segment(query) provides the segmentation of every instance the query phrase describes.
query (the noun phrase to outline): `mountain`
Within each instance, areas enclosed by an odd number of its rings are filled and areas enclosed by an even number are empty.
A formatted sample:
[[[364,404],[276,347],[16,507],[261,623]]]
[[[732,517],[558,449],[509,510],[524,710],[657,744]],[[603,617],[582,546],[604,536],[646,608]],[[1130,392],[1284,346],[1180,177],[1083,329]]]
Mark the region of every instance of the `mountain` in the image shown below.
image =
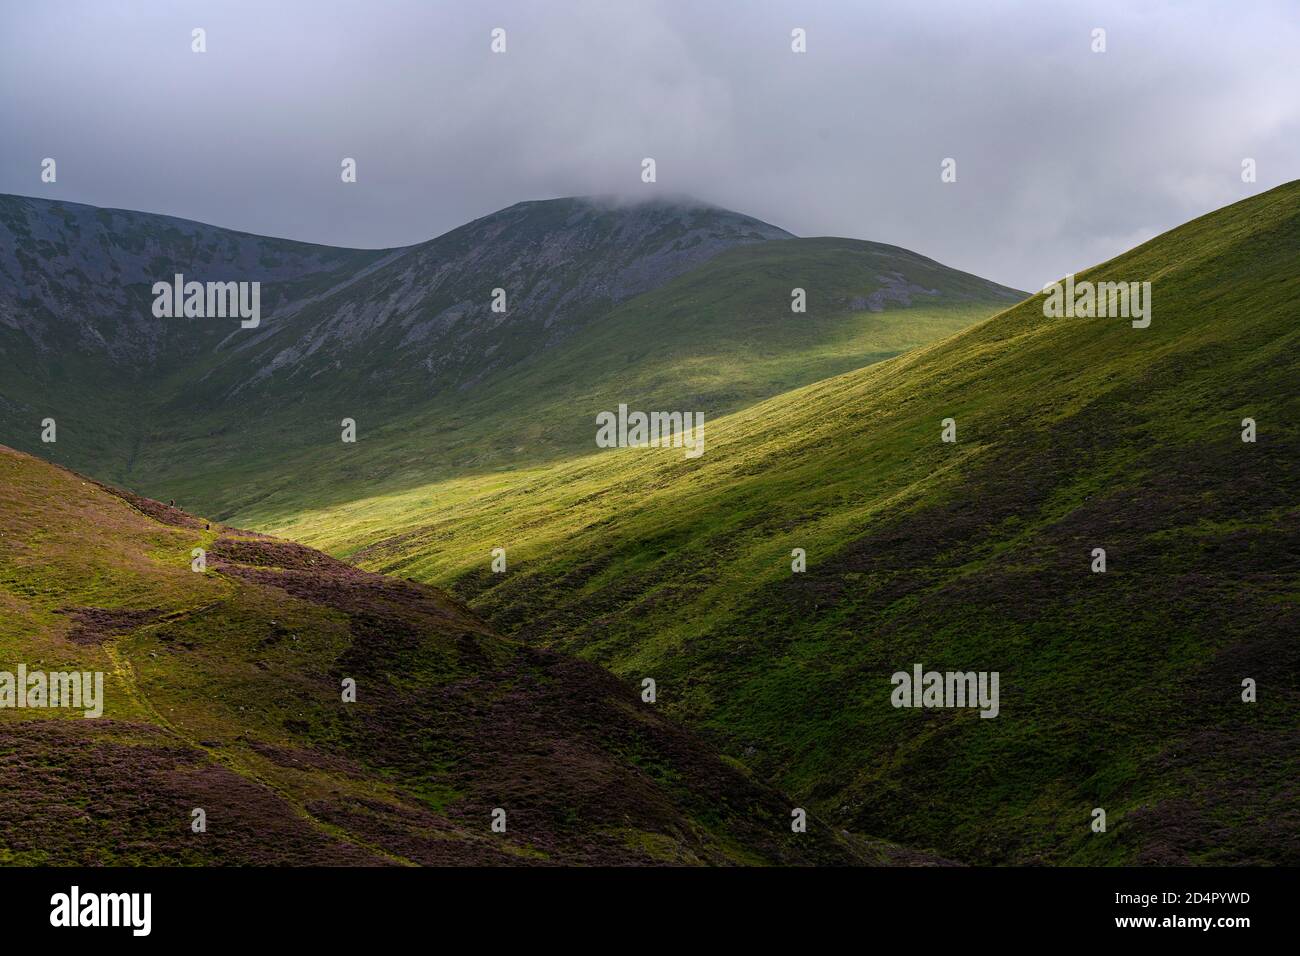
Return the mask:
[[[51,449],[65,463],[111,477],[130,478],[143,448],[185,435],[230,431],[232,420],[244,425],[225,452],[237,459],[244,443],[283,451],[283,436],[300,434],[301,419],[326,400],[344,398],[389,415],[560,342],[600,309],[690,268],[732,245],[788,236],[773,226],[710,207],[655,203],[620,209],[586,199],[521,203],[424,244],[395,250],[347,250],[258,237],[168,217],[4,195],[0,200],[0,427],[15,446],[34,450],[42,418],[67,422],[64,447]],[[155,317],[153,284],[179,275],[192,282],[261,282],[261,323],[245,330],[236,319]],[[509,313],[491,312],[494,288],[506,288]]]
[[[302,546],[216,524],[0,446],[0,687],[11,695],[0,713],[0,862],[10,864],[703,864],[918,863],[934,858],[879,842],[841,836],[812,816],[806,833],[791,832],[791,802],[663,717],[633,689],[592,664],[501,637],[462,604],[431,588],[364,572]],[[12,683],[22,666],[30,674],[102,673],[102,716],[84,720],[79,709],[14,708]],[[206,549],[206,570],[192,570],[193,548]],[[505,810],[505,833],[491,829],[495,809]],[[355,702],[344,703],[342,686],[355,680]],[[195,810],[203,810],[206,831],[194,832]]]
[[[166,320],[153,317],[152,285],[180,273],[210,281],[234,280],[266,283],[261,306],[270,313],[353,281],[390,256],[386,253],[336,249],[254,236],[163,216],[0,195],[0,430],[17,447],[64,454],[64,460],[92,467],[101,474],[128,470],[162,382],[172,375],[193,385],[197,368],[220,354],[238,320]],[[41,445],[41,422],[47,416],[65,424],[64,445]]]
[[[0,321],[40,355],[58,350],[97,354],[120,373],[167,372],[221,341],[229,352],[217,366],[232,366],[223,399],[247,388],[289,388],[333,367],[399,382],[405,362],[430,373],[421,386],[437,388],[467,361],[475,374],[510,364],[502,349],[516,359],[565,336],[586,316],[660,284],[735,245],[791,237],[781,229],[732,212],[691,202],[652,202],[623,207],[586,198],[519,203],[418,246],[372,251],[342,249],[255,236],[170,217],[14,196],[0,196]],[[153,316],[151,286],[179,272],[199,281],[245,280],[262,282],[263,324],[229,343],[233,325],[216,320]],[[493,286],[507,291],[506,313],[492,312]]]
[[[622,448],[517,471],[456,478],[304,513],[285,523],[295,537],[378,570],[446,586],[511,637],[596,660],[629,680],[653,674],[667,711],[840,826],[979,863],[1300,863],[1300,810],[1293,785],[1300,742],[1300,467],[1296,304],[1300,297],[1300,182],[1293,182],[1197,219],[1077,276],[1078,281],[1151,282],[1151,325],[1138,329],[1126,318],[1047,318],[1042,294],[937,343],[765,400],[709,425],[706,454],[690,461],[678,449]],[[926,670],[1000,673],[1000,714],[892,706],[892,675],[921,664]],[[489,573],[488,552],[501,546],[510,557],[506,574]],[[807,571],[792,573],[793,550],[806,550]],[[941,441],[945,419],[955,420],[955,443]],[[1107,813],[1107,831],[1093,832],[1096,809]],[[1249,680],[1258,702],[1242,700]]]
[[[380,251],[341,250],[249,236],[170,218],[0,196],[0,433],[0,440],[107,480],[240,522],[265,526],[316,508],[450,476],[539,463],[591,450],[593,414],[628,398],[721,415],[783,391],[915,347],[975,322],[1023,295],[892,246],[848,240],[799,238],[747,216],[684,200],[626,204],[576,198],[518,204],[420,245]],[[234,318],[155,318],[151,289],[178,273],[196,281],[263,281],[261,323],[244,330]],[[342,419],[354,419],[360,438],[355,448],[340,442]],[[40,423],[48,416],[58,423],[58,442],[42,444]],[[791,312],[793,288],[805,289],[808,311]],[[493,289],[505,291],[505,312],[492,312]]]
[[[6,198],[0,214],[0,437],[85,471],[302,544],[209,522],[11,452],[0,453],[0,645],[5,661],[107,672],[108,715],[94,722],[3,710],[1,759],[27,784],[0,797],[0,827],[9,862],[669,862],[1292,863],[1300,861],[1293,761],[1300,738],[1296,634],[1300,532],[1296,368],[1300,183],[1292,183],[1189,223],[1075,278],[1151,284],[1152,320],[1049,317],[1041,294],[1011,307],[1019,294],[892,246],[837,239],[797,239],[736,214],[673,203],[621,208],[579,199],[514,206],[419,247],[334,251],[124,213]],[[268,283],[262,324],[152,318],[149,287],[172,272]],[[594,415],[617,405],[705,413],[708,448],[698,460],[669,448],[593,449]],[[893,676],[916,668],[999,675],[997,717],[962,709],[896,707]],[[185,826],[191,808],[208,806],[214,840],[197,844]],[[790,834],[790,807],[812,810],[810,834]],[[486,827],[495,806],[515,821],[504,835]],[[358,443],[339,442],[340,418],[358,420]],[[38,440],[45,415],[59,419],[58,443]],[[208,548],[208,572],[188,570],[194,546]],[[338,701],[343,678],[358,680],[357,704]],[[635,692],[648,677],[658,689],[653,707]],[[806,290],[808,312],[791,312],[793,289]],[[496,547],[509,557],[503,574],[488,567]],[[513,304],[492,313],[493,288]]]

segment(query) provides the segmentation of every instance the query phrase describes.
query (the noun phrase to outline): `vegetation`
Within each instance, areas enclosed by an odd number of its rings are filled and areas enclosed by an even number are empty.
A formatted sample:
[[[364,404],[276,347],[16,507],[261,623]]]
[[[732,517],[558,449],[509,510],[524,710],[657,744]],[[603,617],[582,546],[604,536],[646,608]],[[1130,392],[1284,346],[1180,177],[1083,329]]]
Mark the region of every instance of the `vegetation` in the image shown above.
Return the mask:
[[[368,574],[303,547],[199,520],[181,511],[104,486],[0,446],[0,660],[6,670],[104,672],[104,716],[91,720],[69,709],[0,709],[0,858],[9,864],[143,864],[784,863],[916,862],[914,856],[881,842],[846,841],[814,818],[807,833],[791,833],[789,800],[718,757],[608,674],[593,665],[501,638],[462,606],[430,588]],[[207,571],[190,569],[194,547],[208,549]],[[343,679],[356,680],[356,703],[342,702]],[[507,811],[505,834],[490,830],[497,807]],[[206,833],[190,829],[196,807],[206,812]]]
[[[709,424],[707,453],[687,461],[678,449],[623,448],[520,472],[479,474],[301,514],[277,524],[280,531],[378,570],[447,586],[510,635],[595,659],[631,682],[653,675],[671,714],[708,733],[722,749],[842,825],[973,862],[1296,862],[1297,653],[1300,469],[1296,369],[1300,184],[1293,183],[1203,217],[1082,274],[1080,279],[1153,282],[1153,323],[1137,330],[1125,319],[1044,319],[1041,295],[939,343],[790,392]],[[931,669],[1000,671],[1001,716],[984,721],[971,711],[893,709],[889,676],[918,662]],[[491,548],[507,548],[508,573],[489,573]],[[1094,835],[1089,826],[1094,807],[1107,810],[1109,831]],[[792,549],[807,550],[808,572],[791,573]],[[942,419],[956,419],[957,443],[940,442]],[[1258,682],[1259,703],[1242,703],[1242,680]],[[1242,419],[1257,420],[1258,441],[1242,442]],[[1093,548],[1106,549],[1107,571],[1092,572]]]
[[[899,249],[838,239],[741,242],[615,303],[591,294],[558,335],[531,330],[534,353],[476,365],[472,348],[445,369],[450,384],[419,399],[418,376],[377,393],[368,372],[386,360],[387,339],[338,376],[239,389],[249,372],[226,353],[177,364],[147,391],[168,400],[138,410],[135,451],[123,461],[93,425],[129,409],[140,384],[73,396],[57,450],[148,492],[320,548],[384,578],[291,544],[225,528],[161,527],[179,513],[108,491],[15,454],[0,456],[12,494],[0,513],[0,648],[8,659],[102,663],[116,678],[110,721],[5,719],[0,756],[52,781],[88,771],[58,734],[96,734],[97,766],[127,766],[156,793],[218,773],[232,773],[281,817],[295,861],[354,852],[397,862],[526,861],[1129,863],[1298,863],[1300,556],[1300,415],[1296,370],[1300,183],[1292,183],[1190,222],[1078,277],[1152,283],[1152,324],[1141,330],[1123,318],[1046,319],[1041,294],[981,321],[1014,294]],[[617,406],[706,412],[706,453],[695,460],[672,448],[593,449],[594,414]],[[892,673],[926,669],[999,672],[1001,713],[891,707]],[[52,835],[91,859],[175,859],[195,845],[184,832],[111,853],[62,817]],[[7,407],[37,408],[27,384],[75,373],[85,354],[5,382]],[[506,840],[484,833],[487,811],[505,803],[530,808]],[[348,283],[352,316],[399,277],[375,275]],[[9,831],[0,842],[16,861],[38,861],[42,844]],[[790,840],[789,806],[813,810],[816,839]],[[356,674],[363,689],[353,710],[337,704],[339,678]],[[215,563],[205,576],[187,570],[194,543],[209,544]],[[298,313],[304,327],[333,316],[322,300]],[[358,444],[338,442],[341,417],[358,419]],[[808,289],[809,313],[790,313],[791,288]],[[658,684],[653,711],[636,696],[645,677]],[[545,223],[570,222],[562,206],[544,208]],[[496,547],[508,555],[504,574],[489,568]],[[944,420],[955,420],[956,442],[940,441]]]

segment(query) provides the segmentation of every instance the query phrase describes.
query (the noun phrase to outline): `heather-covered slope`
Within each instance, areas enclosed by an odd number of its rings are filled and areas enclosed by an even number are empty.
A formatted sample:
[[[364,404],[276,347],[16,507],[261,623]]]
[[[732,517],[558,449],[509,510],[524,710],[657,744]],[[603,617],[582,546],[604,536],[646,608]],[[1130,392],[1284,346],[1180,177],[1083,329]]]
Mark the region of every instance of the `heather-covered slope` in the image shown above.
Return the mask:
[[[300,546],[215,525],[0,446],[0,672],[104,672],[104,716],[90,720],[64,709],[0,709],[0,862],[26,864],[779,863],[912,862],[927,858],[864,840],[847,841],[814,818],[805,834],[790,832],[791,802],[710,751],[614,677],[591,664],[499,637],[461,604],[430,588],[366,573]],[[195,546],[207,549],[207,571],[190,568]],[[506,810],[506,833],[491,831],[493,808]],[[191,832],[192,810],[206,812],[207,833]],[[341,683],[356,681],[356,703],[342,702]]]
[[[1078,277],[1152,283],[1153,322],[1139,330],[1124,318],[1046,319],[1040,295],[948,340],[763,402],[710,426],[705,456],[692,462],[677,449],[617,449],[547,468],[442,483],[301,516],[284,527],[296,538],[354,557],[365,566],[447,586],[509,634],[597,659],[625,677],[655,676],[669,712],[709,734],[733,755],[843,826],[982,862],[1169,863],[1300,863],[1300,645],[1300,402],[1296,391],[1300,271],[1300,183],[1291,183],[1188,223]],[[1000,672],[1002,709],[995,720],[964,710],[893,708],[890,675],[919,663],[927,669]],[[507,574],[490,574],[488,550],[500,546],[511,556]],[[807,572],[790,572],[794,548],[807,550]],[[940,442],[945,418],[956,419],[957,443]],[[1090,830],[1095,808],[1108,812],[1108,832]],[[1257,422],[1257,442],[1242,442],[1244,418]],[[1245,680],[1257,682],[1258,703],[1241,701]],[[1095,548],[1106,549],[1106,571],[1093,572]]]

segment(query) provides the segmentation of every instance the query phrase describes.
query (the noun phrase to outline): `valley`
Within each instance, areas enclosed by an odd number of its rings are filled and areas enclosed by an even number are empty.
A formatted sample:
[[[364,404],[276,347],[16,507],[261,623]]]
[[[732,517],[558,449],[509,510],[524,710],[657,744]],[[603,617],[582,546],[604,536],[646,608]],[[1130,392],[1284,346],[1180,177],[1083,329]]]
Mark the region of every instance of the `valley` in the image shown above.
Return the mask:
[[[1300,184],[1291,183],[1199,218],[1077,275],[1082,284],[1145,282],[1141,317],[1055,313],[1049,304],[890,245],[849,239],[800,238],[740,214],[688,202],[610,207],[588,199],[521,203],[416,247],[338,251],[128,213],[0,196],[0,427],[7,496],[0,556],[6,658],[108,673],[106,735],[57,722],[152,780],[231,772],[254,788],[306,861],[352,853],[377,862],[547,862],[1121,864],[1291,863],[1300,858],[1292,785],[1300,731],[1295,633],[1300,545],[1300,438],[1295,380]],[[154,272],[263,283],[259,327],[152,316],[149,292]],[[620,409],[704,415],[708,444],[633,447]],[[978,706],[895,706],[892,676],[915,671],[969,675]],[[54,747],[52,722],[0,723],[25,739],[10,759]],[[496,845],[485,823],[504,792],[525,813]],[[160,836],[139,859],[188,859],[193,849]],[[791,843],[790,811],[807,809],[817,839]],[[357,704],[337,700],[342,677],[358,678]],[[77,839],[88,859],[108,860],[100,840]],[[205,574],[188,571],[193,546],[212,558]],[[600,415],[612,416],[616,441],[600,444]],[[44,417],[58,421],[58,442],[40,441]],[[652,711],[637,694],[646,678],[658,689]],[[280,852],[250,837],[248,854]]]
[[[969,863],[1254,863],[1295,859],[1295,807],[1287,795],[1299,738],[1295,642],[1300,481],[1295,364],[1300,188],[1295,182],[1197,219],[1081,276],[1089,281],[1151,275],[1155,322],[1138,328],[1125,318],[1048,318],[1040,295],[946,339],[710,420],[708,451],[695,463],[668,449],[610,449],[545,467],[463,478],[299,514],[270,526],[372,569],[445,586],[512,636],[597,661],[630,681],[653,675],[667,711],[844,827],[930,848]],[[892,709],[889,676],[920,661],[941,670],[1001,672],[1000,717]],[[1106,807],[1115,836],[1098,840],[1086,825],[1092,808]],[[1273,687],[1275,698],[1247,705],[1239,695],[1245,678]],[[489,572],[489,548],[507,548],[511,572]],[[808,571],[791,573],[789,554],[804,548]],[[944,418],[956,420],[956,443],[940,441]],[[1259,422],[1255,442],[1242,441],[1244,418]],[[1108,554],[1104,573],[1092,569],[1096,547]]]

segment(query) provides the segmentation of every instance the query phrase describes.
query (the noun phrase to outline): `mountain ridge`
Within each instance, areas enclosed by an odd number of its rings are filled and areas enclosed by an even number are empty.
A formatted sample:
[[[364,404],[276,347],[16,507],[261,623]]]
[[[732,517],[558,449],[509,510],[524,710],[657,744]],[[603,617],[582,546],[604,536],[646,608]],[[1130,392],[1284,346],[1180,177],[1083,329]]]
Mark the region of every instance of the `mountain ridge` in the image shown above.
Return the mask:
[[[584,441],[581,406],[596,378],[604,392],[648,376],[663,401],[702,403],[708,415],[915,345],[974,320],[1020,294],[895,247],[855,240],[799,239],[763,222],[718,207],[671,199],[623,205],[588,199],[527,200],[425,242],[391,250],[337,250],[227,233],[208,226],[32,200],[0,201],[0,379],[0,438],[88,473],[228,517],[269,495],[260,485],[289,470],[323,471],[319,492],[335,495],[342,461],[330,454],[343,418],[359,421],[370,450],[356,462],[371,473],[405,473],[411,447],[422,447],[435,468],[475,441],[499,462],[567,454]],[[254,329],[232,319],[153,317],[153,281],[239,279],[241,262],[247,277],[276,280],[262,289],[263,317]],[[543,394],[550,400],[547,420],[535,426],[514,413]],[[813,306],[806,319],[791,318],[790,289],[806,286]],[[60,425],[58,444],[40,444],[38,424],[49,417]],[[699,381],[709,356],[732,380]],[[674,357],[666,374],[655,369],[655,354]],[[504,312],[493,312],[495,289],[502,290]],[[554,389],[561,367],[568,384]]]

